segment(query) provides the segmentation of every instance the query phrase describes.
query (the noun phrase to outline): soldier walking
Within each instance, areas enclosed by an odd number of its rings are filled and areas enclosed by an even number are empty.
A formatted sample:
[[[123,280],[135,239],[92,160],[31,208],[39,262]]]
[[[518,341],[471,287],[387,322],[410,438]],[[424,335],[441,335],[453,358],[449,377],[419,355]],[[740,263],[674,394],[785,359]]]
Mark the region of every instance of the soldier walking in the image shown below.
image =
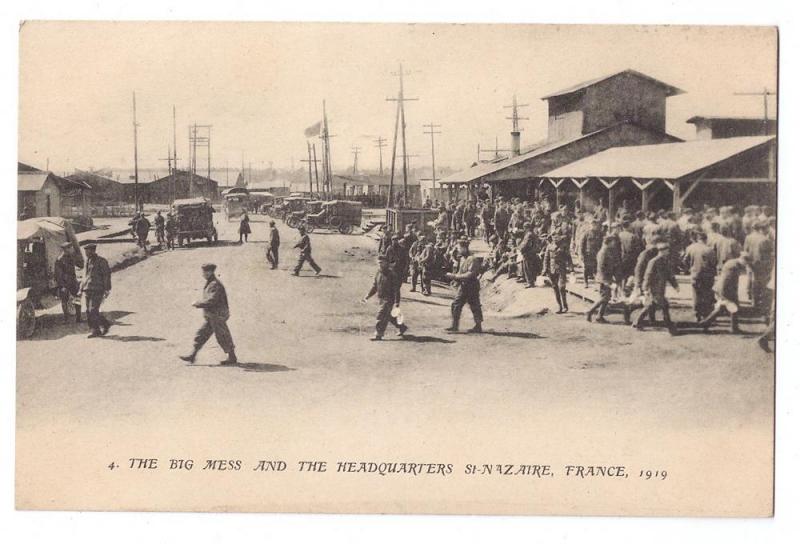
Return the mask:
[[[597,255],[597,274],[596,278],[599,284],[600,299],[589,309],[586,315],[587,321],[591,322],[595,312],[598,312],[597,323],[606,323],[604,316],[610,302],[612,293],[611,286],[615,279],[620,263],[617,255],[614,250],[615,236],[605,236],[601,247]]]
[[[699,322],[710,313],[714,305],[713,285],[717,266],[717,260],[716,251],[706,244],[707,236],[704,231],[695,231],[691,233],[693,242],[685,249],[684,263],[689,271],[693,292],[693,307],[697,322]]]
[[[461,238],[458,242],[458,252],[460,259],[459,265],[456,272],[447,273],[446,277],[459,283],[457,294],[451,305],[452,325],[445,331],[454,332],[458,331],[460,318],[463,307],[468,304],[472,312],[475,323],[474,327],[468,330],[469,333],[481,333],[483,317],[480,299],[480,284],[479,280],[480,268],[480,261],[469,253],[469,238]]]
[[[97,245],[92,243],[85,245],[86,259],[84,277],[81,287],[81,292],[86,294],[87,321],[91,331],[88,337],[92,338],[106,334],[112,324],[100,313],[101,304],[110,293],[111,289],[111,272],[107,260],[96,253]]]
[[[734,334],[741,333],[738,325],[739,305],[739,278],[742,273],[746,273],[752,262],[750,255],[742,252],[739,256],[730,259],[724,263],[714,286],[714,290],[717,296],[716,305],[711,313],[698,323],[705,331],[713,324],[714,320],[724,312],[730,313],[730,332]]]
[[[407,325],[398,322],[396,317],[391,314],[396,302],[396,289],[397,279],[386,256],[379,254],[378,259],[379,269],[376,274],[371,289],[363,299],[362,302],[366,303],[368,299],[377,294],[379,305],[379,310],[376,317],[375,334],[371,340],[376,341],[381,341],[386,330],[388,324],[391,323],[398,328],[398,336],[402,336],[408,329]]]
[[[314,269],[317,276],[321,274],[321,269],[314,260],[311,254],[311,245],[310,238],[306,232],[305,227],[301,225],[298,230],[301,236],[300,241],[293,247],[300,250],[299,251],[298,261],[292,273],[294,276],[298,276],[303,264],[306,262]]]
[[[663,242],[656,245],[658,252],[657,256],[651,259],[647,265],[642,283],[645,294],[645,305],[632,327],[643,331],[645,318],[658,308],[662,310],[664,322],[670,334],[673,335],[677,332],[675,326],[671,320],[669,310],[669,304],[665,293],[668,282],[678,291],[678,285],[673,273],[670,258],[670,243]]]
[[[72,242],[66,242],[61,245],[61,253],[54,263],[54,276],[63,312],[64,322],[68,322],[69,316],[69,305],[72,304],[75,310],[76,317],[74,322],[81,323],[81,305],[79,295],[80,287],[76,274],[76,267],[83,265],[81,255],[75,256]]]
[[[279,257],[280,235],[274,220],[269,221],[269,238],[267,248],[266,257],[273,270],[278,267]]]
[[[190,354],[180,356],[181,359],[191,364],[195,362],[196,355],[209,338],[214,334],[220,346],[228,357],[220,363],[226,365],[237,363],[233,340],[227,324],[230,315],[226,291],[223,285],[215,275],[216,265],[208,263],[201,266],[202,274],[206,282],[204,287],[202,299],[193,303],[193,306],[203,310],[204,323],[195,334],[193,349]]]
[[[168,250],[174,250],[174,243],[175,237],[177,233],[177,222],[174,213],[170,211],[167,215],[165,223],[166,245]]]

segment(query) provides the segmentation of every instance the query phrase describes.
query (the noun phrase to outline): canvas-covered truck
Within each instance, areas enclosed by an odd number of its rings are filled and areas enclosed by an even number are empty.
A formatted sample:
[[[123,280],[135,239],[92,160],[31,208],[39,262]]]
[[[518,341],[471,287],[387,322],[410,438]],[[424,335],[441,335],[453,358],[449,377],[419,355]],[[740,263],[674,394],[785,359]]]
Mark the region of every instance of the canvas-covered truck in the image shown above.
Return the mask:
[[[73,246],[75,263],[78,267],[83,267],[83,260],[78,242],[70,224],[66,219],[55,217],[39,217],[18,222],[17,233],[17,337],[21,339],[31,338],[37,327],[37,311],[48,309],[62,303],[58,292],[54,275],[54,265],[61,251],[61,245],[68,241]],[[74,304],[64,304],[64,312],[74,311]]]
[[[176,214],[178,247],[195,239],[206,239],[209,244],[218,241],[218,234],[213,219],[214,210],[210,202],[202,197],[176,200],[172,206]]]

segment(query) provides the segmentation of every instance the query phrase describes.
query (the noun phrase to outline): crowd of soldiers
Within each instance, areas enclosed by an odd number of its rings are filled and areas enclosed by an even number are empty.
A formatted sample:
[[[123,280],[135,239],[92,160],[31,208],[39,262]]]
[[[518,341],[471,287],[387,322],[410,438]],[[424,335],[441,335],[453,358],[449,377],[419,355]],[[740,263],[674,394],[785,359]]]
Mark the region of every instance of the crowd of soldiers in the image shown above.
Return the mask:
[[[164,216],[159,209],[153,218],[152,224],[142,212],[136,212],[128,224],[131,228],[131,233],[140,248],[147,250],[149,233],[152,226],[154,229],[157,243],[168,250],[175,250],[175,240],[178,230],[177,218],[175,212],[171,209]]]
[[[568,312],[567,281],[580,264],[581,274],[575,280],[588,288],[591,282],[600,294],[586,314],[586,320],[605,323],[607,311],[620,310],[625,322],[640,330],[655,323],[656,309],[661,311],[665,328],[675,334],[666,291],[668,284],[677,290],[676,274],[689,275],[697,326],[706,331],[721,314],[729,314],[731,332],[739,332],[739,276],[746,275],[748,296],[756,314],[770,324],[774,310],[774,289],[776,220],[769,206],[746,206],[742,213],[732,206],[675,211],[634,211],[626,200],[610,221],[607,209],[600,203],[590,211],[564,206],[555,209],[546,198],[531,201],[499,197],[493,202],[478,199],[430,203],[439,213],[429,234],[410,226],[398,234],[386,227],[378,247],[395,279],[394,303],[399,305],[399,287],[410,279],[412,293],[419,285],[423,295],[431,295],[431,280],[451,281],[461,273],[461,263],[469,253],[469,241],[481,236],[489,247],[488,256],[483,260],[470,259],[469,267],[476,267],[478,277],[469,289],[454,304],[452,329],[457,329],[461,308],[468,299],[476,318],[475,332],[482,330],[478,281],[485,273],[490,283],[505,275],[532,289],[543,275],[554,292],[559,314]],[[758,343],[767,350],[766,337]]]

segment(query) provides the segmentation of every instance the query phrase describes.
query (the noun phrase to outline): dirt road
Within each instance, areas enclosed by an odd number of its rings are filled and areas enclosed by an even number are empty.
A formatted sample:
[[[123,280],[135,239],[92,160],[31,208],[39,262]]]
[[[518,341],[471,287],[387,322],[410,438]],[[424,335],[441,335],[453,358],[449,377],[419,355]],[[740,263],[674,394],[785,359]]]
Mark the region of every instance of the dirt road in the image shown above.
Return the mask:
[[[442,512],[441,499],[446,497],[467,511],[485,511],[490,503],[507,512],[589,510],[603,515],[626,505],[640,513],[736,514],[744,497],[769,502],[771,495],[773,364],[751,339],[726,334],[669,336],[662,331],[637,332],[620,324],[587,324],[574,301],[572,314],[509,319],[488,311],[483,335],[448,334],[450,292],[436,288],[433,297],[409,296],[401,305],[410,329],[405,339],[394,337],[391,326],[384,343],[371,342],[376,304],[360,305],[375,269],[375,244],[363,236],[313,233],[312,244],[323,275],[290,276],[297,233],[282,225],[281,269],[270,271],[264,257],[265,223],[254,223],[250,243],[191,247],[157,255],[113,275],[113,291],[103,310],[116,322],[106,338],[88,340],[85,328],[53,322],[32,340],[17,342],[17,477],[25,489],[47,489],[47,497],[76,508],[95,509],[113,499],[129,508],[287,510],[306,503],[326,512],[359,508],[397,512],[426,508]],[[298,486],[281,486],[283,473],[254,486],[250,471],[254,459],[400,460],[408,457],[455,464],[455,473],[446,483],[328,473]],[[216,365],[225,356],[212,338],[193,367],[176,358],[188,350],[202,314],[190,306],[202,291],[201,263],[216,262],[219,276],[228,289],[232,315],[229,322],[241,363],[233,368]],[[464,463],[525,463],[611,463],[629,465],[630,482],[560,480],[535,484],[465,477]],[[133,457],[245,459],[249,469],[232,475],[206,475],[195,471],[182,478],[108,470],[105,465]],[[633,480],[641,468],[672,471],[664,482]],[[728,499],[710,505],[696,495],[699,485]],[[151,486],[136,485],[144,478],[171,491],[154,500]],[[376,483],[333,500],[333,494],[370,481]],[[222,225],[221,240],[234,240],[235,224]],[[539,288],[543,308],[554,305],[549,289]],[[40,499],[21,493],[19,505],[41,505]],[[213,485],[213,505],[197,490]],[[372,507],[388,492],[397,498]],[[567,485],[570,501],[555,501],[564,490]],[[472,326],[468,308],[462,324]]]

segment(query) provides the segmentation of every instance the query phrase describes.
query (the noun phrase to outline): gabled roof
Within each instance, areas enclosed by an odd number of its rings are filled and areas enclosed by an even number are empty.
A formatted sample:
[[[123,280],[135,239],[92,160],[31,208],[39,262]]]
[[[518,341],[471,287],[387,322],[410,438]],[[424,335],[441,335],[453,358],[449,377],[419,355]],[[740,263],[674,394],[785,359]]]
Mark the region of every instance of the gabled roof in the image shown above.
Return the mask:
[[[439,183],[468,183],[488,175],[535,158],[587,138],[592,137],[627,124],[639,127],[632,122],[621,122],[589,133],[562,140],[545,143],[517,156],[506,157],[485,163],[481,163],[467,169],[452,174],[440,180]],[[665,134],[665,137],[671,137]]]
[[[536,177],[543,178],[627,178],[676,180],[774,140],[775,136],[749,136],[651,145],[614,147],[555,169]]]
[[[630,68],[622,71],[610,74],[586,81],[550,94],[542,97],[543,100],[572,93],[586,88],[615,77],[622,75],[630,75],[656,84],[667,90],[667,96],[672,96],[685,93],[685,91]]]
[[[18,173],[18,183],[17,185],[18,191],[37,191],[41,190],[50,174],[47,172],[36,172]]]

